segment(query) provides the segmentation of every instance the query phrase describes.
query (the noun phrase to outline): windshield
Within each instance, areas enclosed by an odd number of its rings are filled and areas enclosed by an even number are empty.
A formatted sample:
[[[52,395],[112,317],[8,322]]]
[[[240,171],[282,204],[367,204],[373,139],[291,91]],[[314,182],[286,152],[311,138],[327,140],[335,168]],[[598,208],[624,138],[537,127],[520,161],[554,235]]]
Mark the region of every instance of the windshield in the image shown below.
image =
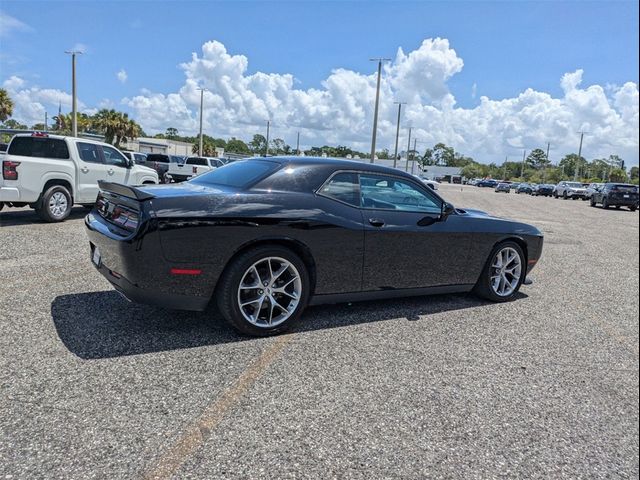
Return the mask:
[[[575,182],[568,182],[567,185],[568,187],[575,188],[583,188],[583,185],[581,183]]]
[[[632,185],[614,185],[611,189],[612,191],[630,193],[636,193],[637,191],[637,187]]]
[[[230,163],[190,180],[191,183],[216,185],[233,187],[237,188],[244,187],[251,185],[268,174],[274,171],[279,167],[279,163],[262,160],[248,160]]]

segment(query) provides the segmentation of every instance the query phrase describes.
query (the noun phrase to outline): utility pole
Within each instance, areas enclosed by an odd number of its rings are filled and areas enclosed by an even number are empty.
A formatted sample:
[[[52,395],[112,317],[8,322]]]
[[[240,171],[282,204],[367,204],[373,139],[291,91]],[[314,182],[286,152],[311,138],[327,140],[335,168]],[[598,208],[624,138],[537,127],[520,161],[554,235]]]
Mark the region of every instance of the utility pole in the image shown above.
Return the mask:
[[[374,163],[375,157],[376,138],[377,130],[378,111],[379,105],[379,98],[381,75],[381,69],[383,61],[390,61],[390,59],[384,58],[374,58],[369,61],[378,61],[377,79],[376,94],[374,112],[373,130],[372,137],[371,156],[370,163]]]
[[[581,134],[580,141],[578,156],[576,163],[576,165],[574,171],[574,181],[578,181],[579,172],[581,157],[582,146],[583,144],[584,131],[580,131],[582,132],[578,132]]]
[[[270,120],[267,120],[266,139],[266,148],[265,157],[268,157],[269,151],[269,143],[270,125]]]
[[[47,132],[48,130],[48,115],[46,111],[45,112],[44,127],[44,131]]]
[[[523,157],[521,171],[521,177],[524,178],[524,171],[526,155],[526,150],[527,149],[523,150]]]
[[[77,100],[76,77],[76,56],[81,54],[84,52],[73,50],[69,51],[65,51],[66,54],[70,54],[72,58],[72,135],[77,138]]]
[[[411,145],[411,134],[412,128],[410,125],[409,130],[408,137],[407,154],[407,158],[405,167],[405,171],[408,172],[409,157],[409,153]]]
[[[415,154],[416,150],[417,138],[414,137],[414,141],[412,155],[412,162],[411,173],[414,174],[415,166]]]
[[[550,162],[549,159],[550,142],[548,142],[547,147],[546,156],[546,160],[543,166],[543,184],[546,183],[546,172],[547,164]]]
[[[202,157],[203,155],[203,100],[205,88],[199,88],[201,94],[200,103],[200,107],[199,130],[199,156]]]
[[[300,143],[300,132],[297,132],[297,136],[296,151],[296,155],[298,156],[300,155],[300,151],[299,147]]]
[[[401,102],[395,102],[393,103],[398,105],[397,125],[395,143],[394,156],[394,160],[393,167],[396,168],[397,166],[397,157],[398,149],[399,133],[400,123],[401,113],[401,109],[402,105],[407,103]]]

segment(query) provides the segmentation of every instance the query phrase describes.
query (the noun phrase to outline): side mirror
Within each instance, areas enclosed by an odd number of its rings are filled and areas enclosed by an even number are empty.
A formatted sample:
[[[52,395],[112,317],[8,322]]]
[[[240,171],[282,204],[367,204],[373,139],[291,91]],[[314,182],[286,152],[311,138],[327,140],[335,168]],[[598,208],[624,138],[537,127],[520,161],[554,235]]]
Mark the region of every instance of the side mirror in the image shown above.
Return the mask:
[[[444,220],[449,216],[455,212],[455,206],[449,202],[445,202],[442,206],[441,215],[441,220]]]
[[[127,158],[126,168],[130,169],[135,165],[135,161]]]

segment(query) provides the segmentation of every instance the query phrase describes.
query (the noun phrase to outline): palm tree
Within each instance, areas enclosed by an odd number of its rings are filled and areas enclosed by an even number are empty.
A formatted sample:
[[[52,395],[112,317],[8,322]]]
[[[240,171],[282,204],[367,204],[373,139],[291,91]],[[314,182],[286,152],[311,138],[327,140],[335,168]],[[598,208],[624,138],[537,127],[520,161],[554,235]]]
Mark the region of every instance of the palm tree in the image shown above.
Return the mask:
[[[92,125],[98,132],[104,134],[106,143],[113,143],[117,133],[119,124],[121,123],[121,113],[116,111],[113,109],[101,109],[93,116]]]
[[[0,122],[6,121],[13,113],[13,102],[9,96],[7,91],[0,87]]]

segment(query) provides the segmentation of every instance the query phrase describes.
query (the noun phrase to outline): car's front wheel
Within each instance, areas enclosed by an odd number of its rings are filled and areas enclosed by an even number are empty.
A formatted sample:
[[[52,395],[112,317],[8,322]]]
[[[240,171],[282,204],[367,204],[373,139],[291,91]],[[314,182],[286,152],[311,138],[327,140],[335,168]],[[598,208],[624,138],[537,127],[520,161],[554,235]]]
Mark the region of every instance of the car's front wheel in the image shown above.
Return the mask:
[[[602,205],[604,209],[609,209],[610,207],[608,200],[606,197],[603,197],[602,201]]]
[[[590,205],[591,207],[595,207],[596,206],[596,202],[594,197],[592,196],[590,199]]]
[[[297,321],[308,302],[310,291],[309,273],[305,264],[297,255],[287,248],[275,245],[254,248],[238,256],[226,269],[220,281],[216,296],[218,308],[227,321],[238,331],[245,334],[257,336],[268,336],[286,331]]]
[[[524,280],[526,273],[525,258],[521,248],[517,243],[510,241],[506,241],[496,246],[491,253],[488,260],[478,281],[473,291],[480,297],[496,302],[504,302],[512,300],[519,290]]]

